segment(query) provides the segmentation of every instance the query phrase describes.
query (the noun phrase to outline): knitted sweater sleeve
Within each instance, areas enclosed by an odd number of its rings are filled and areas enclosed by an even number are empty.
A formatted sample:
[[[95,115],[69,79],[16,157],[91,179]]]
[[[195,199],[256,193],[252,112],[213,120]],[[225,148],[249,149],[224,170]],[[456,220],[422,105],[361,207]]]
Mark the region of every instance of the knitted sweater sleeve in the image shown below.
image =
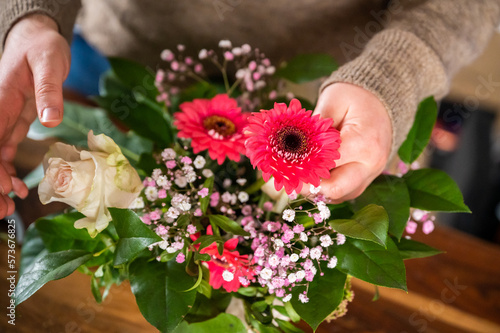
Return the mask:
[[[11,28],[18,20],[27,15],[37,13],[44,14],[52,18],[57,22],[60,32],[69,43],[72,36],[72,31],[76,18],[77,13],[81,6],[80,0],[0,0],[0,55],[2,52],[6,37]]]
[[[384,30],[378,33],[368,42],[360,56],[340,67],[322,86],[321,90],[334,82],[344,82],[360,86],[375,94],[383,103],[390,116],[393,130],[392,154],[404,140],[412,124],[419,101],[428,96],[433,95],[438,99],[442,98],[448,91],[451,78],[459,69],[479,55],[500,23],[500,0],[439,0],[417,1],[412,0],[408,6],[401,6],[401,0],[393,0],[388,7],[385,19],[389,21]]]

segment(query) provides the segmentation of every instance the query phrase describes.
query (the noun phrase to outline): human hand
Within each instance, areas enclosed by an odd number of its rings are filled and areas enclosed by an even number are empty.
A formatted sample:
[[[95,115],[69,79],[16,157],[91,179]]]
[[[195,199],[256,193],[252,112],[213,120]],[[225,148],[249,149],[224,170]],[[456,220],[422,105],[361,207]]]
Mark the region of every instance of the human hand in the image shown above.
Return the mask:
[[[62,121],[63,109],[62,84],[68,74],[70,66],[70,49],[65,39],[59,34],[57,23],[47,16],[39,14],[34,14],[23,18],[13,26],[8,35],[5,42],[4,52],[0,60],[0,211],[0,219],[14,212],[14,202],[7,196],[12,190],[19,197],[24,198],[28,192],[26,185],[15,176],[15,170],[12,163],[17,150],[17,146],[25,137],[33,120],[38,116],[42,124],[48,127],[55,127]]]
[[[337,167],[331,171],[330,179],[323,179],[321,183],[321,192],[334,203],[337,203],[353,199],[360,195],[366,188],[383,170],[387,162],[391,150],[392,136],[392,125],[388,114],[384,106],[378,98],[370,92],[360,87],[346,83],[335,83],[325,88],[320,95],[314,114],[320,114],[323,118],[333,118],[333,125],[340,131],[342,142],[339,149],[341,157],[336,161]]]

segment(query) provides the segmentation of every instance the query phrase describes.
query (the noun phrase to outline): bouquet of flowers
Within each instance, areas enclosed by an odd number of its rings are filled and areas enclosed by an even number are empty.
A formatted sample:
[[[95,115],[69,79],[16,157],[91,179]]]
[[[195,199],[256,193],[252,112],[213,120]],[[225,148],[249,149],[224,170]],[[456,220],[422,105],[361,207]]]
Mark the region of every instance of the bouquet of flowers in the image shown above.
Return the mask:
[[[154,73],[134,63],[120,59],[110,59],[112,69],[101,78],[99,96],[94,99],[102,108],[90,108],[67,103],[63,124],[52,130],[35,124],[31,129],[31,137],[55,136],[73,145],[55,143],[44,159],[44,176],[39,185],[40,200],[44,203],[59,201],[74,207],[63,214],[41,218],[28,229],[22,251],[21,276],[17,286],[16,304],[23,302],[47,282],[62,278],[77,270],[90,276],[93,295],[98,303],[105,298],[113,284],[129,281],[140,310],[146,319],[162,332],[218,331],[223,332],[300,332],[292,323],[302,319],[315,330],[322,321],[334,319],[345,314],[353,296],[350,279],[354,277],[376,285],[406,290],[404,260],[434,255],[440,251],[402,236],[406,228],[411,233],[420,221],[427,233],[434,227],[428,211],[469,211],[455,183],[443,172],[430,169],[411,170],[411,166],[428,142],[436,111],[435,101],[431,97],[421,102],[412,131],[398,152],[402,161],[398,175],[383,174],[373,182],[358,199],[333,205],[321,192],[320,178],[328,178],[339,156],[340,136],[331,120],[312,115],[313,105],[302,98],[296,98],[287,91],[287,82],[302,83],[330,74],[335,68],[335,62],[327,55],[302,55],[276,68],[260,51],[249,46],[233,47],[229,41],[220,41],[220,50],[201,50],[197,57],[187,55],[183,44],[174,52],[166,49],[161,55],[165,68]],[[237,317],[226,312],[241,305],[242,315]],[[212,77],[214,67],[220,73]]]

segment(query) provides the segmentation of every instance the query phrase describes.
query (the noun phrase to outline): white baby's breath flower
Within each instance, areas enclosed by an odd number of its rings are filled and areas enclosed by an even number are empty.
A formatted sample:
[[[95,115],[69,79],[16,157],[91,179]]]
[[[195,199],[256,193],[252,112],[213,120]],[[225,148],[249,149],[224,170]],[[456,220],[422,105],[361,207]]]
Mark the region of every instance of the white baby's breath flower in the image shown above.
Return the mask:
[[[145,207],[144,201],[142,197],[137,197],[128,208],[131,209],[141,209]]]
[[[221,48],[232,48],[232,44],[231,41],[227,40],[220,40],[218,46]]]
[[[290,283],[294,283],[297,279],[296,274],[292,273],[290,273],[287,278],[288,278],[288,279]]]
[[[302,242],[307,242],[308,238],[307,234],[303,232],[301,232],[299,238]]]
[[[223,279],[228,282],[232,281],[234,278],[234,274],[231,272],[227,270],[224,270],[222,274]]]
[[[203,169],[202,174],[204,177],[209,178],[215,175],[213,173],[212,170],[208,169]]]
[[[198,155],[193,162],[193,166],[194,165],[196,169],[201,169],[205,166],[206,162],[206,160],[200,155]]]
[[[304,279],[305,275],[305,271],[304,270],[300,270],[296,272],[296,280],[300,282],[300,281]]]
[[[244,186],[247,182],[247,180],[243,178],[238,178],[236,181],[237,184],[241,186]]]
[[[175,151],[173,149],[169,148],[165,149],[161,154],[163,160],[168,161],[166,160],[171,160],[175,159],[176,155]]]
[[[264,268],[260,273],[260,277],[265,280],[269,280],[272,276],[273,273],[271,269],[267,268]]]
[[[181,188],[182,188],[186,187],[188,182],[187,181],[186,177],[182,176],[177,176],[174,181],[177,186]]]
[[[337,245],[343,245],[345,243],[346,239],[345,235],[338,233],[337,234],[336,241]]]
[[[292,222],[295,218],[295,211],[291,209],[285,209],[287,210],[283,211],[283,215],[282,216],[283,220],[290,222]]]
[[[156,187],[154,187],[150,186],[146,188],[144,194],[145,192],[146,198],[150,201],[155,201],[158,197],[158,192]]]
[[[238,198],[241,203],[244,203],[248,201],[249,199],[249,194],[243,191],[238,194]]]
[[[324,235],[320,237],[321,246],[326,248],[334,244],[330,236],[328,235]]]
[[[170,207],[167,212],[166,216],[172,219],[177,219],[180,213],[178,209],[173,207]]]
[[[320,258],[322,253],[322,251],[321,247],[316,247],[310,250],[310,258],[314,260],[316,260]]]
[[[336,256],[332,256],[334,257],[331,257],[327,265],[328,268],[332,269],[336,267],[337,263],[337,261],[338,261]]]
[[[208,55],[208,51],[205,49],[201,49],[198,55],[198,58],[201,60],[206,59]]]
[[[285,297],[283,297],[282,301],[285,302],[285,303],[290,301],[292,297],[292,294],[286,294]]]
[[[293,253],[290,257],[290,261],[295,262],[297,262],[299,259],[299,255],[295,253]]]

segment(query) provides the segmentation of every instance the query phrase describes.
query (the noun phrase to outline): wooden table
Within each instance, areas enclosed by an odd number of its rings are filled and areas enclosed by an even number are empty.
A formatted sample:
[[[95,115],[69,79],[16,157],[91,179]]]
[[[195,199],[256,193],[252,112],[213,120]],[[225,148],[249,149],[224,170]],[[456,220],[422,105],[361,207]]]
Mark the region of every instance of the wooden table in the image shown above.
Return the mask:
[[[371,302],[374,292],[372,287],[358,280],[354,281],[355,298],[346,316],[334,322],[321,325],[317,332],[396,332],[400,333],[421,332],[496,332],[500,332],[500,247],[483,242],[456,231],[438,227],[430,236],[416,235],[415,239],[424,239],[430,245],[448,252],[435,257],[407,261],[408,294],[398,290],[380,288],[380,299],[376,302]],[[90,292],[90,278],[77,272],[67,278],[49,283],[18,308],[15,328],[7,324],[6,309],[8,303],[7,292],[7,254],[5,241],[0,246],[0,277],[1,281],[0,300],[0,332],[74,333],[83,332],[129,333],[156,332],[141,315],[127,283],[114,288],[102,305],[96,304]],[[303,329],[307,325],[299,324]]]

